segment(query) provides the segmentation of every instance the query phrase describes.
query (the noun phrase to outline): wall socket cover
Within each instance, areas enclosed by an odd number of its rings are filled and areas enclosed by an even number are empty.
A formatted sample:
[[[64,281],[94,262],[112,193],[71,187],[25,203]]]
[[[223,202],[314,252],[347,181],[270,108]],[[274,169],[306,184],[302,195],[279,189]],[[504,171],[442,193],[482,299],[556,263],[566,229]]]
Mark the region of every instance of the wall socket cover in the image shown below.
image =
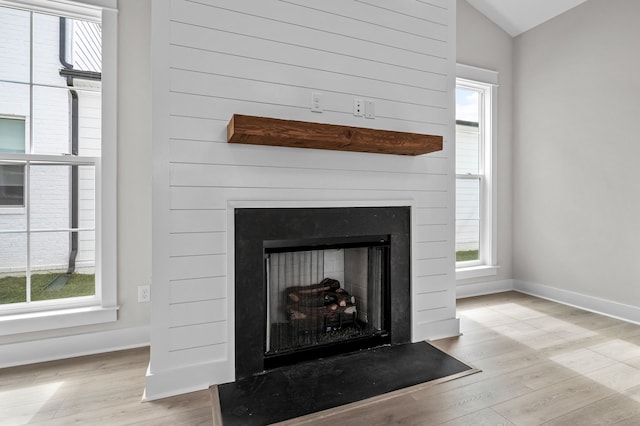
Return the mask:
[[[364,113],[365,118],[367,118],[371,119],[375,118],[375,103],[372,101],[367,100],[366,102],[365,100],[365,115]]]
[[[362,99],[354,99],[353,110],[353,115],[361,117],[364,116],[364,103]]]
[[[323,111],[321,99],[321,94],[316,92],[311,93],[311,111],[313,112],[322,113]]]
[[[141,303],[146,302],[150,302],[150,286],[148,285],[144,285],[142,286],[138,286],[138,302]]]

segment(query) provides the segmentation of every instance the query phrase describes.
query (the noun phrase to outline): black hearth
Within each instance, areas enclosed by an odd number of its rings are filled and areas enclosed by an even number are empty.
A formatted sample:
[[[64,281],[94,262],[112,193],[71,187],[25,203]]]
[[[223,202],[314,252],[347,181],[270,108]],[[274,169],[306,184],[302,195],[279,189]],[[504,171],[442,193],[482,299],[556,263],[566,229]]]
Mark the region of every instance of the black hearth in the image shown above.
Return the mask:
[[[281,365],[390,343],[395,344],[410,342],[410,207],[356,207],[342,208],[235,209],[235,315],[236,377],[241,378]]]

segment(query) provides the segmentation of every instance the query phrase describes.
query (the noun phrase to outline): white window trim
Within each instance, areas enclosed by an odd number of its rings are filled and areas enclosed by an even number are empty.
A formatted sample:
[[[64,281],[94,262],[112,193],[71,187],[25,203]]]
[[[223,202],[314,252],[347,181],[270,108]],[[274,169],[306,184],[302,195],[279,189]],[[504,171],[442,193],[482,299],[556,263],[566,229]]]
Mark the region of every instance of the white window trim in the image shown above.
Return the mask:
[[[16,7],[37,12],[57,14],[79,19],[101,20],[103,29],[102,50],[103,59],[102,80],[102,146],[101,157],[96,164],[97,175],[101,178],[96,182],[96,292],[100,297],[76,298],[50,304],[50,309],[33,312],[14,312],[8,311],[6,315],[0,315],[0,336],[117,321],[117,301],[117,131],[117,0],[80,0],[76,1],[64,0],[0,0],[0,6]],[[49,304],[42,304],[44,308]]]
[[[461,64],[457,64],[456,69],[457,78],[455,82],[490,91],[490,96],[484,96],[483,110],[485,115],[482,121],[490,122],[491,126],[485,126],[483,138],[484,160],[484,179],[482,179],[481,195],[481,218],[490,218],[490,220],[481,220],[480,235],[480,260],[467,262],[456,262],[456,280],[461,280],[479,278],[497,275],[499,267],[497,263],[497,166],[497,106],[498,72]]]
[[[0,6],[19,8],[41,13],[59,15],[63,15],[70,18],[85,20],[100,20],[103,16],[103,12],[108,11],[117,12],[117,0],[0,0]]]

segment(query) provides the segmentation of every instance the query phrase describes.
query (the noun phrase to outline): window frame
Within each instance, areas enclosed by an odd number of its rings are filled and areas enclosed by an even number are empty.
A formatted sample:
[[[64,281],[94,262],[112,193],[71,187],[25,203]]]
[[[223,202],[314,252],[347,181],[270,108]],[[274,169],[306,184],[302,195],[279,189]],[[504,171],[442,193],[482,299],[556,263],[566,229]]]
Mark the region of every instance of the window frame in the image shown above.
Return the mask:
[[[456,71],[456,87],[460,86],[480,91],[482,96],[479,127],[480,137],[480,168],[478,176],[456,175],[456,181],[460,178],[479,178],[480,186],[480,225],[479,260],[456,262],[456,280],[479,278],[496,275],[499,267],[497,260],[498,241],[497,228],[497,167],[497,117],[498,73],[493,71],[461,64],[457,64]]]
[[[0,0],[0,5],[34,12],[85,20],[102,22],[102,94],[101,157],[89,159],[95,160],[96,178],[95,232],[96,236],[95,257],[95,296],[39,302],[37,306],[5,307],[0,311],[0,336],[117,321],[117,298],[117,114],[117,0],[62,0],[54,2],[43,0]],[[59,161],[62,157],[30,154],[28,160]],[[90,157],[84,157],[74,161],[81,163]],[[16,160],[20,159],[28,156],[17,154]]]

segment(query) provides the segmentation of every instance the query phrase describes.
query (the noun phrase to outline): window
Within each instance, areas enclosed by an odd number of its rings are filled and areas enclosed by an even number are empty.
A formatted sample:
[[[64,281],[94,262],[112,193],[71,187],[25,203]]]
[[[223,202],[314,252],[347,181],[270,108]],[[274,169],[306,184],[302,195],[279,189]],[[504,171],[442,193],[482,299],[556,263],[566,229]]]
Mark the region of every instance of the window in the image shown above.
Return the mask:
[[[13,2],[3,1],[0,7],[0,58],[0,148],[0,260],[0,335],[115,320],[115,220],[115,102],[115,82],[116,10],[103,7],[116,2],[109,0],[90,0],[64,3],[38,0],[17,0]],[[48,313],[57,316],[56,322],[47,318]],[[110,130],[102,131],[105,124]]]
[[[493,72],[459,65],[456,86],[456,256],[457,278],[466,278],[495,274],[496,270],[496,231],[495,220],[496,216],[495,171],[495,142],[497,75]]]
[[[0,164],[0,208],[7,207],[24,207],[24,167],[19,165],[11,164]],[[4,117],[0,116],[0,153],[25,153],[25,119],[22,117]]]

